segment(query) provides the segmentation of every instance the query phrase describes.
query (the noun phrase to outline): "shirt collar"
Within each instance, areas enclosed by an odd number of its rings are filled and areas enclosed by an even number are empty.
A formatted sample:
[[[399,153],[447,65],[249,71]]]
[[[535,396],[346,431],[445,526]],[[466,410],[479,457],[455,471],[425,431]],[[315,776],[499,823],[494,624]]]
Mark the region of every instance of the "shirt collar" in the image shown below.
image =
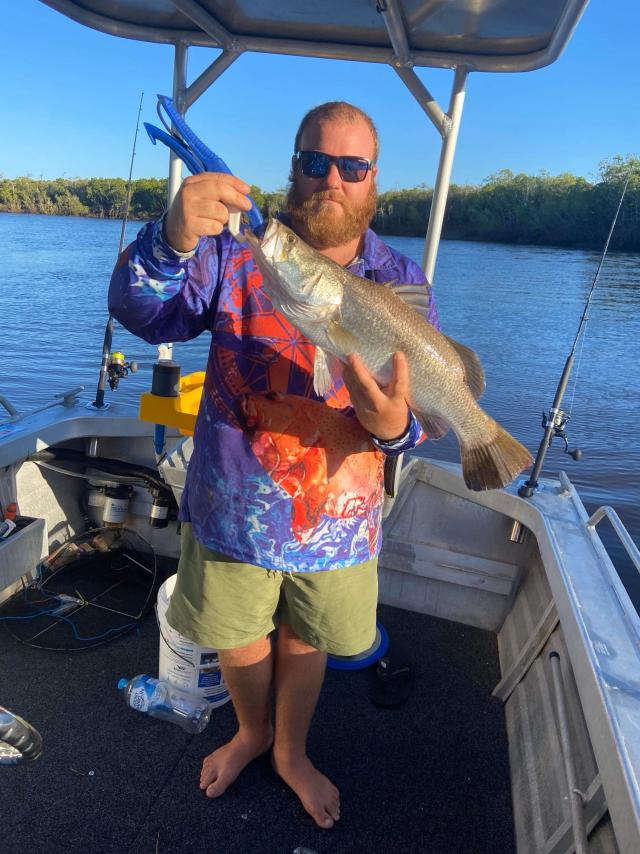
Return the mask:
[[[362,259],[367,271],[395,269],[395,260],[388,246],[370,228],[365,232]]]

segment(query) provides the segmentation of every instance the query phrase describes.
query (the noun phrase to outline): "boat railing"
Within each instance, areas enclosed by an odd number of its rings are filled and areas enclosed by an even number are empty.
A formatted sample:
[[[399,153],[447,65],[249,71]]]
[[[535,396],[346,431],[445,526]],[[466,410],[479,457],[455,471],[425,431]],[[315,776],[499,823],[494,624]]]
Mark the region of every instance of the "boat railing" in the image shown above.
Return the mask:
[[[77,396],[84,390],[84,386],[79,386],[67,391],[58,393],[54,395],[54,400],[39,407],[20,413],[15,408],[5,396],[0,395],[0,403],[9,414],[9,418],[4,418],[0,417],[0,425],[7,424],[14,424],[26,418],[60,405],[69,407],[75,405]]]
[[[595,532],[596,527],[603,518],[608,518],[629,557],[636,568],[640,573],[640,552],[623,523],[614,509],[607,505],[603,505],[595,511],[587,521],[586,525],[590,532]]]
[[[18,413],[9,400],[4,396],[0,394],[0,405],[2,405],[12,418],[18,416]]]

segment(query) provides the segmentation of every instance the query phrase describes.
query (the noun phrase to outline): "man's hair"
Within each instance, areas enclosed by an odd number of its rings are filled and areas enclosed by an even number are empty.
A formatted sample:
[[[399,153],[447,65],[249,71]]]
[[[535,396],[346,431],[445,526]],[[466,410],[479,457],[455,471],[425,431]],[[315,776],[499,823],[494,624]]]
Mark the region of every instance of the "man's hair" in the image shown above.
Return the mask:
[[[296,134],[294,145],[294,152],[298,152],[304,131],[310,124],[336,120],[351,123],[359,121],[364,121],[370,129],[374,142],[373,162],[377,161],[379,154],[379,142],[377,130],[371,117],[358,107],[343,101],[332,101],[317,106],[310,110],[303,118]]]

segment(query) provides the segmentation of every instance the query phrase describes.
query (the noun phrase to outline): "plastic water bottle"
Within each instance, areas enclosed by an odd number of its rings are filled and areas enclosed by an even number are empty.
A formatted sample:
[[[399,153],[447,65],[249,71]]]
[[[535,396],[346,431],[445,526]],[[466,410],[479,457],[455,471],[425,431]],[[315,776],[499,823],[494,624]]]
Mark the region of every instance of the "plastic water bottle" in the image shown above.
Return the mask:
[[[182,729],[191,734],[199,734],[207,727],[211,713],[211,707],[205,699],[183,691],[170,684],[143,674],[129,680],[121,678],[116,687],[124,691],[126,701],[130,707],[157,718],[178,724]]]
[[[18,716],[0,706],[0,765],[12,765],[36,760],[41,756],[43,749],[42,737],[34,727]]]

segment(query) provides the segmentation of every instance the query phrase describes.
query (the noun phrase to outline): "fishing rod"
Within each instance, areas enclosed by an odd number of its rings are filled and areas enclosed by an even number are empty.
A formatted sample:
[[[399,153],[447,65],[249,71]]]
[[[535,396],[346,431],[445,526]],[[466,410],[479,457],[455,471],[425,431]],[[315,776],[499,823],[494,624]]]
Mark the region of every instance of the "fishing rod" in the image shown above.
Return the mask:
[[[120,378],[137,371],[137,366],[135,362],[126,363],[122,353],[111,354],[111,347],[113,335],[113,317],[109,314],[104,334],[101,365],[95,401],[89,404],[87,408],[105,409],[110,405],[104,401],[107,376],[110,387],[114,390],[117,386]],[[119,243],[118,256],[122,253],[129,210],[132,181],[132,175],[144,93],[142,91],[140,100],[132,151]]]
[[[529,479],[523,483],[517,493],[522,497],[528,498],[532,496],[538,487],[538,480],[547,451],[554,437],[559,437],[563,439],[565,445],[564,450],[575,460],[581,459],[582,451],[578,448],[570,450],[565,432],[566,424],[570,416],[560,409],[562,401],[573,365],[577,344],[589,316],[588,313],[596,286],[609,246],[610,241],[621,209],[631,175],[631,168],[627,175],[600,260],[591,286],[573,344],[558,384],[552,406],[548,414],[543,412],[543,423],[544,433],[536,457],[534,467]]]

